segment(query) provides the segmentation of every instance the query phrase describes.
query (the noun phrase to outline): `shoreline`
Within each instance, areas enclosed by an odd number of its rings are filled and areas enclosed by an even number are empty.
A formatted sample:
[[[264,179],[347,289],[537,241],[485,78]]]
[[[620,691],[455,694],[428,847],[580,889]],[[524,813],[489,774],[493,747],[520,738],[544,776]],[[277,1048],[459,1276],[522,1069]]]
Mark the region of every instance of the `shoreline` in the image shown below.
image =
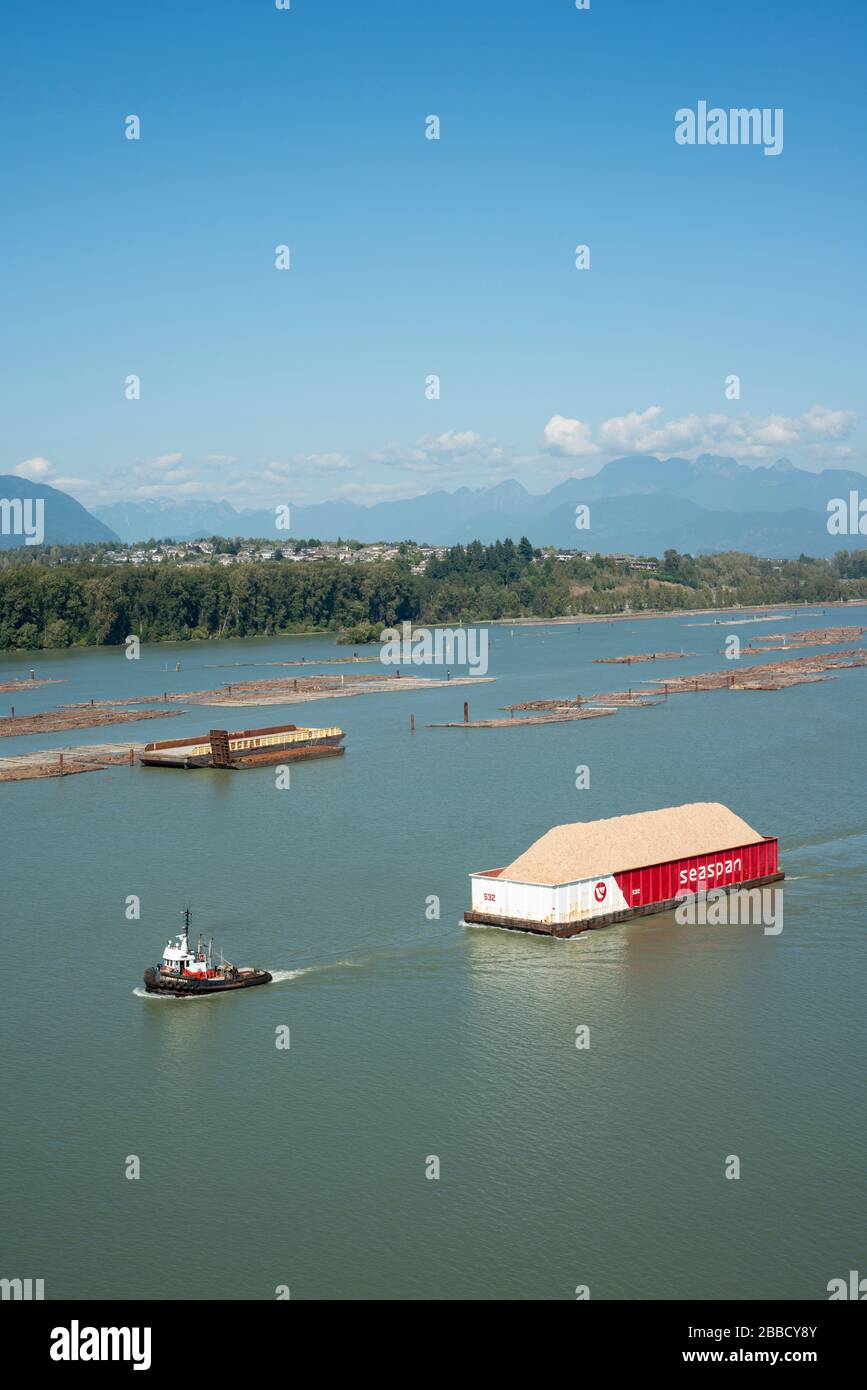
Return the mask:
[[[501,619],[460,624],[440,623],[432,626],[440,627],[455,626],[549,626],[648,619],[716,615],[731,613],[764,613],[770,610],[809,614],[834,609],[844,610],[867,606],[867,599],[825,601],[818,603],[771,602],[752,605],[731,605],[723,607],[701,608],[686,608],[632,611],[625,613],[568,615],[549,618],[527,618]]]
[[[819,603],[784,602],[704,608],[653,609],[607,614],[560,615],[553,617],[522,617],[491,619],[453,620],[434,623],[414,623],[413,627],[430,629],[556,626],[715,615],[735,613],[763,613],[772,610],[781,613],[811,613],[867,607],[867,598],[846,600],[830,600]],[[148,647],[175,646],[189,650],[210,646],[215,642],[270,642],[305,637],[330,637],[337,646],[341,630],[322,628],[303,631],[200,639],[167,638],[141,644]],[[123,647],[123,643],[111,644],[76,644],[59,648],[11,648],[0,650],[0,662],[53,653],[62,654]],[[263,663],[267,665],[322,665],[313,658],[301,662]],[[328,659],[348,663],[365,661],[363,656]],[[355,645],[360,648],[378,645],[358,641]]]

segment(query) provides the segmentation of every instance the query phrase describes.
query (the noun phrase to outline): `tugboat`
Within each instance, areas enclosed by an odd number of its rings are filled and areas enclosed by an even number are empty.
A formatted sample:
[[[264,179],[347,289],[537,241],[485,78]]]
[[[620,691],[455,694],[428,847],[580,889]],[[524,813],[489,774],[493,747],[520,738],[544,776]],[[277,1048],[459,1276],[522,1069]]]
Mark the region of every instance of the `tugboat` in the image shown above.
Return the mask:
[[[189,939],[192,912],[187,908],[184,913],[184,929],[175,939],[170,938],[164,950],[161,962],[146,969],[143,979],[147,992],[185,997],[225,992],[270,983],[273,977],[269,972],[255,968],[240,968],[224,960],[221,954],[219,967],[214,965],[211,940],[206,946],[200,933],[195,950],[190,949]]]

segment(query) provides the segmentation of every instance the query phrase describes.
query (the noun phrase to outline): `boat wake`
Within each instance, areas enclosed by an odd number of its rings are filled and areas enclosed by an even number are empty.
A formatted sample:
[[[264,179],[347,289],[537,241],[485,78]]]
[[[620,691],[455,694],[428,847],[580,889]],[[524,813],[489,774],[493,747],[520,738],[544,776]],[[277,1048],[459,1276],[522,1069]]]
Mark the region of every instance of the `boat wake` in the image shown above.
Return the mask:
[[[316,964],[293,970],[273,970],[271,983],[277,984],[290,982],[301,977],[332,969],[358,966],[364,963],[358,960],[345,959],[337,961]],[[131,992],[135,997],[143,999],[156,1000],[196,997],[198,996],[181,996],[150,992],[142,986],[136,986]],[[203,999],[215,999],[216,993],[199,996]]]
[[[272,979],[274,983],[282,983],[319,972],[343,968],[356,968],[362,966],[365,962],[359,959],[342,959],[340,960],[315,964],[295,970],[272,970]]]
[[[174,995],[165,993],[150,992],[142,986],[137,986],[131,992],[135,997],[155,1001],[163,1001],[169,999],[182,1000],[192,998],[197,996]],[[210,994],[200,996],[201,999],[213,999],[215,995]]]

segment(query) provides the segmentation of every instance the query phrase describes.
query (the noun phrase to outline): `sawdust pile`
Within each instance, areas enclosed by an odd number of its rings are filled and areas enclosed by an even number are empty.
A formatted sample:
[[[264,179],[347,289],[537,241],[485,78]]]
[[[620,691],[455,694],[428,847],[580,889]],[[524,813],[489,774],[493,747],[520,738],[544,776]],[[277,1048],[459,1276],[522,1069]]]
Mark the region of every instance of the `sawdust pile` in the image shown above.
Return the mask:
[[[552,828],[500,873],[499,878],[539,884],[553,884],[573,881],[761,842],[764,837],[721,803],[692,803],[676,807],[595,821],[566,824]]]

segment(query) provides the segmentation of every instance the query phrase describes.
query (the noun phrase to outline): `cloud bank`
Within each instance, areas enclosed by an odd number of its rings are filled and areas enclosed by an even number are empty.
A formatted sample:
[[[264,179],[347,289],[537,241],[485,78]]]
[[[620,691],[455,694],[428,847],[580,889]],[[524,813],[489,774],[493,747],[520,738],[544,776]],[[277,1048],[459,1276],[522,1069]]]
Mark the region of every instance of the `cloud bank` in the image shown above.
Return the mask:
[[[552,416],[544,427],[545,451],[568,458],[607,457],[634,453],[693,457],[703,453],[721,453],[747,462],[777,457],[781,448],[799,448],[811,457],[835,459],[852,457],[853,449],[846,441],[858,423],[857,413],[814,405],[797,417],[712,414],[692,414],[668,421],[663,420],[663,406],[655,405],[601,422],[594,440],[592,428],[583,421],[559,415]]]

